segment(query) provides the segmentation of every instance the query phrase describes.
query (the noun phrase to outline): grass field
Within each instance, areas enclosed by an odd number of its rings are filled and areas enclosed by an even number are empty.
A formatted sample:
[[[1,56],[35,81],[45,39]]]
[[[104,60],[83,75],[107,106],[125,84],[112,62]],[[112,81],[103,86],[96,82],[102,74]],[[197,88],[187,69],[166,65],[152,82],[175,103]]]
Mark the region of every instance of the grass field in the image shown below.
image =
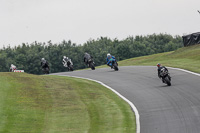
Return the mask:
[[[195,45],[188,47],[184,47],[179,49],[175,51],[163,53],[156,54],[148,56],[144,56],[125,60],[119,62],[119,66],[124,66],[137,65],[142,66],[140,65],[147,66],[156,66],[157,63],[161,63],[162,65],[167,66],[173,67],[180,68],[188,70],[195,72],[200,73],[200,43],[199,45]]]
[[[66,77],[52,76],[39,76],[23,73],[0,73],[0,98],[1,96],[0,105],[0,133],[126,133],[135,132],[136,128],[135,123],[135,117],[129,105],[111,91],[97,83],[91,81]]]
[[[124,60],[118,62],[120,69],[120,66],[156,66],[158,62],[165,66],[169,66],[172,67],[185,69],[191,71],[198,73],[200,73],[200,43],[199,45],[195,45],[188,47],[184,47],[179,49],[175,51],[168,52],[162,53],[146,56],[137,57]],[[104,65],[96,67],[98,68],[109,67],[105,65]]]

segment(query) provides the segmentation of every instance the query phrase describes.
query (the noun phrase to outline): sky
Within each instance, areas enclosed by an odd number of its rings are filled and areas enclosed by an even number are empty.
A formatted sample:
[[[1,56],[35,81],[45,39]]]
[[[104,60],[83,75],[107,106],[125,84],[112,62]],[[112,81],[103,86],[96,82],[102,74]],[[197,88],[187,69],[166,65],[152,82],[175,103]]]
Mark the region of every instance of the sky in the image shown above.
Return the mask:
[[[196,12],[200,9],[200,0],[0,0],[0,49],[4,46],[17,46],[23,43],[31,43],[35,41],[40,42],[47,42],[50,40],[54,43],[58,43],[64,40],[70,40],[74,43],[79,44],[83,44],[91,39],[96,39],[101,37],[107,37],[112,39],[116,38],[120,40],[127,38],[128,36],[145,35],[164,33],[175,35],[180,35],[180,36],[197,32],[200,32],[200,13]]]

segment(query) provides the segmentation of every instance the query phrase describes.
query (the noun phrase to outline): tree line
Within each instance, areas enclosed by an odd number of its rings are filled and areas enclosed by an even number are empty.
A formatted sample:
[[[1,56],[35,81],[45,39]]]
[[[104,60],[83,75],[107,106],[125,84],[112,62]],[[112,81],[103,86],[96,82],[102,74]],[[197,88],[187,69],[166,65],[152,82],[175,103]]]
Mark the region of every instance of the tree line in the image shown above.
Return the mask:
[[[62,42],[53,44],[50,40],[46,43],[42,42],[34,42],[30,44],[26,43],[16,46],[12,48],[10,46],[4,47],[0,50],[0,71],[5,72],[9,71],[10,64],[16,65],[18,69],[22,69],[26,71],[24,72],[35,74],[42,74],[40,63],[41,58],[45,58],[49,63],[51,72],[62,72],[67,70],[63,67],[62,62],[63,56],[65,55],[72,59],[74,66],[74,70],[86,68],[86,66],[83,61],[83,57],[85,52],[87,52],[93,56],[96,66],[102,65],[106,63],[106,56],[108,52],[115,56],[118,61],[130,58],[159,53],[175,50],[183,46],[182,37],[178,36],[174,36],[167,34],[151,34],[153,35],[139,36],[130,36],[125,39],[121,40],[116,39],[111,39],[107,37],[101,37],[95,40],[93,39],[88,40],[85,44],[80,44],[72,43],[69,39],[68,41],[64,40]]]

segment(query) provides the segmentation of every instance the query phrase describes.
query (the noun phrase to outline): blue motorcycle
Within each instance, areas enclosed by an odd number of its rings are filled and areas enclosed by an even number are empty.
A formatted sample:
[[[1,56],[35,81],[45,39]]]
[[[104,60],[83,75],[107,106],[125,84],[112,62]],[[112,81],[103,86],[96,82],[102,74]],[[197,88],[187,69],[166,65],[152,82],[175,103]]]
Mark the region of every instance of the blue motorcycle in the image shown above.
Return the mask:
[[[115,70],[116,71],[120,70],[118,68],[118,64],[116,60],[116,59],[111,58],[109,61],[109,66]]]

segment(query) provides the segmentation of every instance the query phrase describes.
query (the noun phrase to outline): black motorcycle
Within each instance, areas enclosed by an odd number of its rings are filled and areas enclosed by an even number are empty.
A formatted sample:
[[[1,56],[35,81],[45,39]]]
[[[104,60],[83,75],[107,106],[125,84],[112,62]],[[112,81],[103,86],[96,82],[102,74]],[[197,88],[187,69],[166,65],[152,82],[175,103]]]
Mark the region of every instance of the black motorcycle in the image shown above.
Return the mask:
[[[41,63],[42,70],[44,74],[49,74],[49,70],[50,72],[48,62],[45,60],[44,59]]]
[[[45,68],[42,68],[44,74],[49,74],[49,68],[47,67],[43,67]]]
[[[73,64],[70,58],[65,65],[64,63],[64,67],[67,67],[69,71],[73,71],[74,69],[73,68]]]
[[[95,64],[93,60],[94,59],[89,59],[88,62],[89,67],[93,70],[95,70],[95,68],[94,64]]]
[[[169,73],[167,69],[163,68],[160,70],[160,75],[162,78],[163,83],[168,84],[166,85],[171,86],[171,78]]]
[[[120,70],[118,68],[118,64],[116,60],[116,59],[111,58],[110,61],[109,65],[112,69],[113,67],[115,71],[116,71]]]

